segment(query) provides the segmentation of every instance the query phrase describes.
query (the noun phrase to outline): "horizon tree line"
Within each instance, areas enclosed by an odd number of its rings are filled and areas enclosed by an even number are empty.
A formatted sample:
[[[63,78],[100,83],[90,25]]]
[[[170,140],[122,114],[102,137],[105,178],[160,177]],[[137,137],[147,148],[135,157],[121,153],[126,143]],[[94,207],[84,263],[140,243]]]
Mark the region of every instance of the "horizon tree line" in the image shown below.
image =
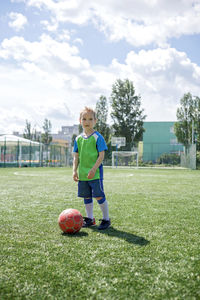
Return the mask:
[[[112,86],[111,94],[108,102],[107,98],[103,95],[100,96],[96,103],[97,122],[95,128],[98,131],[103,135],[109,147],[111,147],[111,136],[121,137],[120,136],[126,137],[126,142],[131,148],[137,145],[138,142],[142,140],[144,129],[143,124],[146,117],[144,110],[141,106],[141,96],[136,94],[133,82],[128,79],[123,80],[117,79]],[[174,132],[177,138],[178,142],[187,147],[192,143],[196,143],[198,152],[200,149],[200,98],[197,96],[192,96],[191,93],[186,93],[180,100],[180,107],[178,107],[176,112],[177,120],[174,125]],[[26,120],[26,124],[23,135],[26,138],[41,142],[47,145],[52,142],[52,138],[51,133],[52,125],[50,120],[45,119],[43,125],[43,132],[39,136],[35,128],[32,128],[31,123]],[[111,125],[108,124],[108,119],[109,107],[110,109],[110,114],[113,124]],[[73,145],[76,135],[73,135],[72,140],[72,145]],[[82,129],[79,125],[79,134]]]

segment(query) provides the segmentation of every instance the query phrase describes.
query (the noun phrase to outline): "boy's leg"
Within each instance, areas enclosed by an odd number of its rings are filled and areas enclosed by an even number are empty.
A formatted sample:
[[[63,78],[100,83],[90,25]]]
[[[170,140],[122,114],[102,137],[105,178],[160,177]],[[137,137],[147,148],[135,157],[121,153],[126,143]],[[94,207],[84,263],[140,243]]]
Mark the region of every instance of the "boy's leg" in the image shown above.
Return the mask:
[[[95,225],[95,220],[93,217],[93,206],[92,191],[90,186],[89,186],[87,181],[79,181],[78,186],[78,196],[84,198],[84,201],[86,213],[87,217],[84,217],[84,220],[83,227],[87,227]]]
[[[95,218],[93,216],[93,199],[91,198],[84,198],[85,209],[86,211],[87,217],[82,218],[84,219],[83,227],[88,227],[96,225]]]
[[[108,221],[109,219],[109,214],[108,203],[105,197],[97,197],[96,199],[99,205],[103,215],[103,219]]]
[[[95,197],[101,209],[103,215],[103,219],[105,220],[109,220],[109,216],[108,203],[105,196],[103,185],[103,180],[95,180],[91,183],[92,191],[92,196]]]
[[[86,214],[88,218],[93,219],[93,199],[91,198],[84,198],[84,202],[85,206]]]
[[[99,205],[102,212],[103,218],[98,228],[99,230],[108,228],[109,227],[111,223],[109,218],[109,214],[108,203],[105,196],[103,186],[103,180],[94,180],[94,181],[89,183],[92,188],[92,196],[95,197]]]
[[[108,203],[106,199],[102,197],[100,199],[99,197],[97,198],[96,199],[101,209],[103,215],[103,219],[101,221],[100,225],[98,227],[99,230],[104,230],[108,228],[111,224],[111,222],[109,218],[109,216]]]

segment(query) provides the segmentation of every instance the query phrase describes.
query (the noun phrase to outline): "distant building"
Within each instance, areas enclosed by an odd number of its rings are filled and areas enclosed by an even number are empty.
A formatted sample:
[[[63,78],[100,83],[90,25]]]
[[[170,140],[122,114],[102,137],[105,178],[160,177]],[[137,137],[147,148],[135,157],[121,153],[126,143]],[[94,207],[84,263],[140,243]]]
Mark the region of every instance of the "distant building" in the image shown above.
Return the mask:
[[[156,162],[156,161],[162,154],[166,153],[170,154],[171,153],[179,153],[183,151],[183,145],[179,143],[178,142],[176,137],[174,133],[174,123],[176,122],[144,122],[144,127],[145,131],[143,134],[143,161],[149,161]]]
[[[71,126],[63,126],[61,127],[61,131],[59,131],[56,135],[55,133],[51,134],[53,139],[53,143],[57,141],[67,141],[69,146],[71,145],[72,136],[75,134],[76,135],[80,134],[79,133],[79,125],[75,125]]]
[[[60,131],[57,133],[51,133],[52,139],[52,144],[58,144],[62,145],[67,146],[67,147],[71,145],[72,136],[75,134],[76,135],[80,134],[79,133],[79,125],[75,125],[71,126],[62,126]],[[18,132],[13,132],[13,135],[21,137],[24,135]],[[41,136],[42,133],[40,132],[35,133],[40,136]]]
[[[14,131],[12,134],[16,136],[22,137],[23,135],[24,134],[20,134],[18,131]]]

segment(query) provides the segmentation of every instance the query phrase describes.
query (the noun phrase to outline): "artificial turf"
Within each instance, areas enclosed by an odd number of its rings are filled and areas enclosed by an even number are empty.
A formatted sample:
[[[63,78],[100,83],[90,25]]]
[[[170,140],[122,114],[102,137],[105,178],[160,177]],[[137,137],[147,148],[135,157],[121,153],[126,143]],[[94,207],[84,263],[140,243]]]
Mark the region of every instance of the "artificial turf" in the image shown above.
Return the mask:
[[[10,169],[0,169],[0,253],[1,257],[0,280],[0,299],[97,299],[120,300],[131,299],[182,299],[187,300],[200,299],[200,171],[155,169],[105,169],[105,175],[104,186],[108,202],[112,226],[105,231],[100,231],[95,227],[83,229],[75,235],[63,235],[57,223],[60,212],[67,208],[76,208],[85,216],[83,201],[77,197],[77,185],[72,179],[72,170],[68,168],[32,168]],[[102,216],[98,204],[94,202],[94,212],[97,222]]]

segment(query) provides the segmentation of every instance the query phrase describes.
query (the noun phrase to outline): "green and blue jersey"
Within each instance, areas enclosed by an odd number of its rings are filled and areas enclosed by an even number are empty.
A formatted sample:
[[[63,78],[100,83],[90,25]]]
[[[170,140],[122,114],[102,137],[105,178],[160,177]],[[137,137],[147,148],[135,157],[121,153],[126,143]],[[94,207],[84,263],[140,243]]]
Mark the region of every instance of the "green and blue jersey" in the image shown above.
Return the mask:
[[[83,134],[83,133],[76,137],[74,144],[74,149],[73,151],[78,153],[79,155],[79,165],[78,172],[79,180],[82,181],[86,181],[98,179],[103,179],[103,165],[101,164],[97,170],[94,177],[92,179],[88,179],[87,177],[89,172],[95,164],[98,158],[100,152],[107,150],[107,146],[105,141],[103,137],[99,132],[96,131],[86,138]]]

